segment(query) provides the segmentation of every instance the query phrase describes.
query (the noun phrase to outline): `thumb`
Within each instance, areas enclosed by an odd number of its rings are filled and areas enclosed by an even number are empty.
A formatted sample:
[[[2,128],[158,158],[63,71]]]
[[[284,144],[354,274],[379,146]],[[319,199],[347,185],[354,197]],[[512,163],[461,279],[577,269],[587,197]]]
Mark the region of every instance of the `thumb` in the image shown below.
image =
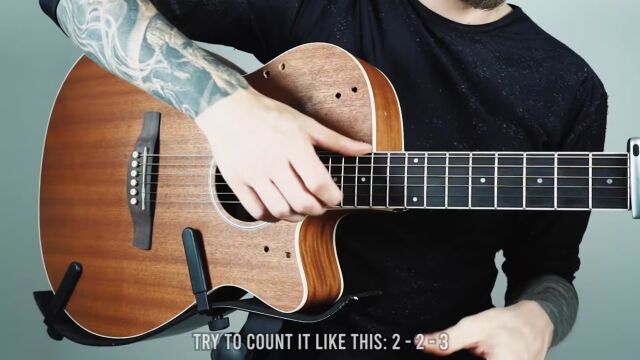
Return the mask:
[[[471,318],[465,318],[452,327],[442,331],[423,335],[421,344],[415,344],[424,352],[442,356],[452,354],[463,349],[471,349],[476,347],[482,338],[482,327],[477,325],[475,321]],[[434,347],[433,343],[433,339],[437,340]],[[418,342],[421,337],[417,337]]]
[[[372,152],[372,147],[370,144],[352,139],[326,127],[321,124],[314,121],[315,124],[311,127],[308,134],[312,141],[313,145],[327,150],[339,153],[346,156],[355,156],[362,155]]]

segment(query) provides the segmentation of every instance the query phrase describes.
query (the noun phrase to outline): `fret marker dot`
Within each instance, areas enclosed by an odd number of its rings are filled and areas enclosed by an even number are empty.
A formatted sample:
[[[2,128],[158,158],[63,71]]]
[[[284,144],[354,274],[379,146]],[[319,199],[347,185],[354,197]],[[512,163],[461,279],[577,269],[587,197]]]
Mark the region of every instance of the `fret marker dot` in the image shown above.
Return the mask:
[[[542,184],[543,183],[543,179],[542,178],[538,178],[537,181],[538,184]]]
[[[337,177],[333,177],[333,181],[336,182],[337,182],[338,178],[337,180]]]
[[[486,183],[486,179],[484,177],[480,179],[481,184],[482,183]]]
[[[418,163],[419,160],[416,158],[414,158],[413,161],[413,163]]]
[[[366,182],[366,178],[364,177],[362,177],[361,180],[361,182]]]
[[[417,197],[413,197],[412,200],[413,202],[417,202],[418,200],[418,198]]]
[[[606,181],[608,185],[612,185],[613,183],[613,179],[607,179]]]

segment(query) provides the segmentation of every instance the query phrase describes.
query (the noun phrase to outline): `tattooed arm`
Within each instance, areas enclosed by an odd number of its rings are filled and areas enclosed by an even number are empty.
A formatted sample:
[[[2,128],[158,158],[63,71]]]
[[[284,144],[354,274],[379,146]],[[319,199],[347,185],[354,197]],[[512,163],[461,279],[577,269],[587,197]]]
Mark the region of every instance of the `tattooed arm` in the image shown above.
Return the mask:
[[[168,22],[148,0],[61,0],[57,9],[58,22],[67,35],[93,60],[114,74],[130,82],[195,119],[209,142],[218,167],[246,210],[256,219],[271,221],[281,220],[298,221],[305,215],[318,215],[340,202],[342,195],[316,154],[314,145],[352,156],[370,152],[370,146],[347,138],[321,125],[302,113],[262,95],[250,87],[242,76],[219,61],[210,53],[199,47]],[[238,0],[208,0],[220,3]]]
[[[222,64],[211,54],[198,46],[169,23],[148,0],[61,0],[57,8],[58,21],[65,32],[90,58],[114,74],[141,88],[177,109],[194,118],[216,102],[240,89],[247,89],[248,85],[241,75]]]

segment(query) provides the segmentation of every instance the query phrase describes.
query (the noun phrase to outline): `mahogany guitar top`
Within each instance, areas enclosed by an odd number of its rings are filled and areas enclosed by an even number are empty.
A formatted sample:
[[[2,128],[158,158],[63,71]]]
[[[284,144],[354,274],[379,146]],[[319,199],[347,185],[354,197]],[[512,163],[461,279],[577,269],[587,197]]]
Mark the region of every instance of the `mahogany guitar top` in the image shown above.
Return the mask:
[[[180,234],[186,226],[199,229],[204,236],[206,258],[213,290],[228,285],[246,290],[280,311],[289,312],[334,301],[342,291],[342,280],[335,252],[333,230],[342,213],[330,212],[322,217],[310,218],[299,224],[245,222],[233,218],[219,205],[210,177],[212,171],[208,143],[192,120],[133,86],[101,69],[87,58],[81,58],[66,79],[55,102],[46,138],[41,174],[40,207],[41,250],[51,287],[56,288],[70,262],[77,261],[83,265],[83,274],[66,310],[80,326],[97,335],[117,338],[138,336],[160,327],[194,304]],[[328,44],[312,44],[294,48],[246,78],[258,91],[292,106],[343,134],[374,144],[377,150],[402,150],[401,116],[393,89],[382,73],[339,48]],[[143,112],[156,111],[162,114],[159,143],[160,152],[164,157],[160,160],[151,250],[142,250],[132,245],[132,221],[128,208],[127,177],[131,169],[131,153],[141,131]]]

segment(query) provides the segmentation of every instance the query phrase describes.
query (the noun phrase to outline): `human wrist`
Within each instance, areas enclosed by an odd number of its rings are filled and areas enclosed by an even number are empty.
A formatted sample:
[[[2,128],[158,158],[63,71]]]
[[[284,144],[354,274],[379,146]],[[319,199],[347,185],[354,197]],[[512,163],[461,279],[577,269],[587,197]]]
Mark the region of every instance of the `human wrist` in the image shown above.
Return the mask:
[[[522,300],[508,307],[508,308],[518,314],[517,318],[521,321],[516,322],[523,333],[527,334],[534,338],[538,339],[544,342],[546,348],[552,347],[551,346],[554,334],[554,325],[549,316],[541,304],[534,300]]]
[[[232,113],[238,113],[243,108],[245,108],[251,104],[259,93],[251,88],[250,87],[246,89],[240,88],[235,91],[224,98],[219,100],[203,110],[194,120],[199,127],[203,128],[215,126],[215,121],[229,117]]]
[[[510,304],[519,302],[525,300],[535,301],[544,310],[554,326],[553,333],[552,346],[556,345],[564,339],[570,332],[576,320],[579,304],[577,292],[570,282],[563,278],[556,275],[542,275],[531,280],[519,291],[512,294],[511,299],[506,303]]]

